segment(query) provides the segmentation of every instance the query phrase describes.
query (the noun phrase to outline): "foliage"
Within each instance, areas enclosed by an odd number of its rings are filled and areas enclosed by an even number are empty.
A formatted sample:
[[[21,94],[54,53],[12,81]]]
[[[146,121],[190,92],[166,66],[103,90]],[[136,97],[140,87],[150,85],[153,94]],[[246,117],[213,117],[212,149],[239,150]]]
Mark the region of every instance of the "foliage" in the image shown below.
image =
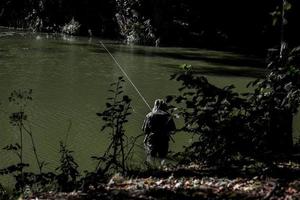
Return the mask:
[[[31,186],[35,183],[41,183],[44,187],[43,183],[47,182],[49,174],[45,174],[41,172],[46,162],[41,162],[38,156],[37,150],[34,139],[33,134],[28,123],[28,116],[26,112],[26,109],[30,101],[32,101],[32,89],[26,90],[14,90],[10,95],[8,99],[10,103],[14,106],[16,110],[9,115],[10,124],[18,129],[20,141],[14,144],[10,144],[2,148],[7,151],[15,154],[18,158],[19,162],[16,164],[11,165],[3,169],[0,169],[0,175],[13,174],[16,181],[15,189],[18,191],[22,191],[26,184]],[[32,147],[39,170],[40,174],[27,173],[24,172],[24,168],[29,167],[29,164],[25,163],[23,157],[23,152],[24,146],[23,142],[24,138],[24,133],[30,137]]]
[[[21,162],[14,165],[12,165],[3,169],[0,170],[0,175],[12,174],[13,173],[18,172],[22,172],[22,169],[29,166],[30,165],[22,162]],[[17,155],[20,161],[21,159],[21,146],[17,143],[15,144],[11,144],[4,147],[3,150],[5,150],[11,152],[12,152]]]
[[[55,169],[60,173],[56,174],[51,172],[44,173],[42,172],[37,174],[30,172],[24,172],[20,173],[24,167],[29,167],[29,164],[19,163],[0,170],[0,175],[14,174],[13,175],[16,181],[15,187],[15,191],[23,191],[25,195],[27,189],[34,192],[40,192],[52,190],[52,191],[57,190],[67,192],[69,192],[75,189],[77,185],[77,178],[79,175],[78,169],[78,165],[75,161],[72,155],[73,151],[67,150],[66,145],[61,142],[60,145],[60,149],[61,157],[60,162],[61,162],[60,166]],[[15,152],[19,156],[20,156],[19,152],[20,146],[17,144],[13,145],[9,145],[4,149]]]
[[[23,195],[31,194],[33,192],[41,192],[47,190],[57,190],[65,192],[71,191],[78,187],[81,182],[84,188],[90,183],[97,183],[105,178],[106,175],[113,170],[125,172],[128,167],[126,163],[131,157],[134,144],[138,137],[127,137],[125,134],[124,125],[127,121],[127,117],[132,113],[129,112],[131,108],[130,104],[131,100],[128,96],[122,95],[123,91],[121,85],[124,81],[123,77],[119,77],[118,82],[111,84],[115,89],[109,91],[113,93],[113,97],[108,98],[105,111],[101,113],[96,114],[103,119],[105,123],[102,128],[102,131],[109,128],[109,133],[111,137],[111,142],[107,150],[102,157],[93,157],[99,161],[96,172],[87,173],[86,177],[79,181],[78,178],[80,174],[78,170],[78,165],[73,156],[73,151],[68,149],[66,143],[60,142],[60,152],[61,156],[60,161],[60,165],[56,168],[57,174],[51,172],[43,173],[42,169],[45,164],[44,162],[40,162],[37,152],[30,126],[27,126],[28,121],[28,117],[26,113],[26,108],[32,99],[32,90],[23,90],[13,91],[8,99],[18,110],[10,115],[10,123],[17,128],[20,134],[20,142],[18,143],[8,145],[2,149],[13,153],[19,158],[19,163],[12,165],[0,170],[0,175],[5,175],[12,174],[16,181],[15,192],[22,192]],[[23,143],[24,133],[30,136],[34,153],[41,173],[24,172],[24,168],[30,166],[23,161]]]
[[[72,18],[71,21],[66,24],[62,27],[62,31],[61,32],[66,34],[73,35],[78,34],[79,32],[80,26],[81,26],[79,22],[74,20],[74,18]]]
[[[282,56],[278,55],[270,59],[268,67],[269,71],[264,79],[260,81],[258,80],[248,84],[252,84],[255,88],[254,93],[248,95],[248,100],[251,105],[249,108],[251,115],[249,120],[251,124],[250,128],[259,133],[266,136],[266,144],[271,150],[281,152],[286,152],[290,151],[293,143],[292,138],[292,126],[293,114],[297,113],[300,100],[300,84],[299,80],[300,76],[299,65],[300,52],[298,47],[290,51],[285,50]]]
[[[0,185],[0,200],[5,200],[9,199],[6,189],[1,185],[1,182]]]
[[[22,155],[23,141],[23,133],[25,132],[30,137],[31,141],[32,147],[35,157],[40,173],[42,173],[42,169],[45,164],[45,162],[41,162],[38,156],[37,150],[32,131],[31,130],[30,126],[28,126],[28,117],[26,112],[26,108],[29,102],[32,101],[32,91],[33,90],[30,89],[26,90],[16,90],[12,92],[10,97],[9,98],[9,102],[10,102],[16,106],[17,106],[17,112],[13,112],[10,117],[10,122],[12,126],[16,126],[19,130],[20,136],[20,155],[19,157],[21,161],[23,159]]]
[[[75,187],[76,189],[77,179],[80,174],[78,170],[78,166],[79,167],[72,154],[74,152],[72,151],[67,149],[67,145],[62,142],[60,142],[60,152],[61,156],[60,161],[60,166],[55,169],[60,172],[59,173],[56,177],[60,192],[61,191],[62,191],[66,192],[74,190]]]
[[[17,111],[12,113],[11,114],[9,118],[10,120],[11,125],[17,127],[18,131],[19,131],[20,143],[10,144],[3,148],[5,150],[12,152],[17,155],[19,161],[16,165],[12,165],[0,170],[1,175],[5,174],[9,174],[13,173],[16,180],[18,179],[16,186],[17,190],[23,189],[25,185],[24,180],[23,168],[29,166],[29,165],[23,162],[23,139],[24,123],[27,119],[27,116],[25,112],[25,109],[28,103],[28,102],[32,100],[31,93],[32,95],[32,90],[16,90],[14,91],[13,91],[8,99],[10,103],[11,103],[17,107]]]
[[[195,135],[199,138],[187,148],[183,157],[190,161],[194,160],[224,164],[234,158],[238,158],[241,155],[254,156],[263,155],[268,152],[276,152],[283,153],[290,152],[292,145],[292,124],[293,114],[297,113],[300,100],[300,92],[299,49],[297,48],[285,53],[283,57],[277,56],[271,60],[268,66],[269,70],[266,76],[263,80],[257,80],[248,84],[254,86],[254,92],[247,94],[239,94],[233,91],[234,86],[227,86],[223,88],[219,88],[209,83],[205,77],[199,76],[192,72],[190,66],[184,65],[185,72],[173,75],[172,78],[182,83],[182,87],[178,90],[182,93],[174,98],[175,102],[184,106],[178,111],[184,120],[184,124],[181,130]]]
[[[19,175],[15,177],[16,181],[15,190],[17,191],[21,191],[21,188],[25,197],[27,192],[42,192],[52,190],[53,192],[56,188],[55,180],[56,176],[54,173],[50,172],[45,173],[45,172],[40,173],[28,172],[24,172],[22,177]],[[26,187],[22,188],[21,187],[20,183],[24,182],[25,186]]]
[[[282,18],[286,17],[284,16],[284,12],[287,12],[291,10],[292,8],[292,4],[286,0],[283,0],[282,3],[281,8],[280,6],[276,6],[275,10],[269,14],[271,15],[273,20],[272,23],[273,26],[280,26],[284,24],[286,24],[284,23],[286,22],[282,23],[281,24]]]
[[[191,70],[187,70],[185,73],[177,74],[172,77],[178,81],[182,82],[182,87],[180,88],[181,94],[174,99],[176,103],[184,105],[180,110],[178,114],[182,116],[184,120],[184,125],[181,130],[195,135],[200,138],[190,146],[186,148],[186,153],[190,153],[187,158],[191,161],[198,160],[212,162],[219,161],[219,157],[225,160],[241,151],[248,151],[247,146],[244,145],[238,146],[244,141],[248,139],[244,137],[247,130],[245,126],[246,122],[246,117],[244,108],[247,104],[245,100],[239,97],[237,93],[233,92],[233,86],[227,86],[223,88],[219,88],[209,83],[205,77],[201,76],[196,76]]]
[[[125,173],[127,169],[126,161],[130,158],[134,143],[129,142],[131,141],[125,133],[124,124],[129,121],[127,119],[130,114],[131,106],[131,99],[127,95],[123,95],[123,88],[122,83],[126,81],[124,81],[123,77],[119,77],[117,82],[110,85],[115,88],[108,91],[112,93],[112,97],[107,98],[106,109],[102,112],[97,114],[104,122],[101,131],[107,130],[110,137],[110,143],[108,147],[103,156],[99,157],[92,157],[95,159],[99,160],[97,171],[101,171],[105,173],[111,170],[115,171]]]
[[[32,11],[28,13],[28,14],[25,18],[26,23],[29,29],[33,31],[34,32],[38,31],[42,31],[43,29],[43,19],[40,18],[39,14],[36,9],[33,9]]]
[[[137,0],[133,1],[121,0],[116,0],[116,5],[117,9],[116,18],[120,29],[120,33],[125,39],[126,43],[131,44],[149,44],[153,45],[156,38],[155,37],[153,32],[153,28],[151,24],[151,20],[146,18],[140,15],[142,14],[138,11],[141,7],[141,1]]]

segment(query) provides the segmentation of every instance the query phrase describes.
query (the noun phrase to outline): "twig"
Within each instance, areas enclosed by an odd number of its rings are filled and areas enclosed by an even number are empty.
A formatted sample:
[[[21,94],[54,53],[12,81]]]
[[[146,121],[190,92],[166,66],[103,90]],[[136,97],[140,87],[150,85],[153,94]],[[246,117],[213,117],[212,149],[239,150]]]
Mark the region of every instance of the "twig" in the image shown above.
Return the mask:
[[[277,189],[278,188],[278,184],[274,183],[273,185],[273,189],[269,192],[267,194],[263,199],[263,200],[267,200],[271,198],[274,193]]]

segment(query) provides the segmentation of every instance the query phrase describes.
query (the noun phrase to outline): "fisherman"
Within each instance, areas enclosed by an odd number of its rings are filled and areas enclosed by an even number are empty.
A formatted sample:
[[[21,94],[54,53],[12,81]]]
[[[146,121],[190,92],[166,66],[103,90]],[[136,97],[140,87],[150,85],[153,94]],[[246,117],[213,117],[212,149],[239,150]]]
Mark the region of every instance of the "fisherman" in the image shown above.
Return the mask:
[[[158,99],[154,101],[154,106],[151,112],[147,114],[143,124],[142,128],[146,136],[145,135],[144,143],[148,156],[154,157],[165,158],[168,152],[169,142],[171,134],[175,131],[176,127],[172,117],[167,111],[167,106],[163,99]]]

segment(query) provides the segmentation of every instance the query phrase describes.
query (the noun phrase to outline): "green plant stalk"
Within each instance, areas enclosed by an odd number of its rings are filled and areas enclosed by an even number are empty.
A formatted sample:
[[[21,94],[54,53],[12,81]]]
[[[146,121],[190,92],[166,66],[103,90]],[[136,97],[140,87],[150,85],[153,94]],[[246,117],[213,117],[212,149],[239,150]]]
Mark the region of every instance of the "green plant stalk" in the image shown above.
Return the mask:
[[[129,106],[128,106],[125,108],[124,109],[123,113],[120,113],[118,117],[118,121],[117,125],[118,123],[121,127],[120,126],[119,131],[120,137],[119,135],[121,149],[122,161],[122,168],[124,174],[126,170],[125,168],[127,167],[125,167],[126,157],[128,156],[125,156],[125,153],[123,141],[122,125],[123,124],[119,123],[119,119],[122,117],[124,117],[124,115],[128,112]]]
[[[111,85],[115,85],[113,90],[108,90],[114,93],[107,104],[106,109],[101,113],[96,113],[105,121],[105,125],[103,125],[102,130],[108,128],[109,132],[110,139],[110,143],[103,156],[99,157],[98,164],[96,169],[97,171],[100,169],[103,174],[110,170],[117,171],[121,171],[119,172],[125,173],[127,169],[126,161],[133,147],[129,148],[129,154],[127,150],[128,144],[128,138],[125,134],[123,125],[126,121],[126,118],[129,113],[128,112],[130,108],[130,98],[126,95],[123,96],[123,99],[120,99],[123,92],[121,85],[124,80],[120,76],[118,81]],[[104,169],[103,169],[99,168],[102,160],[105,164]]]
[[[116,85],[116,90],[113,100],[112,108],[114,111],[115,107],[115,106],[117,99],[118,94],[117,93],[119,92],[118,88],[120,84],[120,81],[118,81]],[[115,149],[114,144],[115,139],[114,138],[114,134],[112,140],[112,141],[109,146],[107,150],[104,155],[104,157],[107,155],[112,147]],[[113,125],[114,123],[114,118],[115,118],[114,116],[110,116],[110,121]],[[101,162],[101,160],[99,160],[97,164],[96,171],[99,169]],[[115,129],[114,130],[114,126],[110,127],[112,128],[112,133],[114,133]],[[110,166],[107,166],[104,171],[106,171],[109,167]],[[115,150],[113,151],[115,152]],[[115,153],[113,154],[115,155]]]
[[[120,143],[120,148],[122,160],[121,163],[122,170],[123,174],[125,172],[124,161],[124,149],[123,145],[122,132],[122,127],[120,127],[121,125],[119,121],[120,117],[121,117],[122,113],[118,113],[120,114],[117,116],[116,126],[117,126],[116,132],[115,135],[116,133],[117,144],[115,145],[116,147],[116,151],[118,146]],[[118,156],[117,154],[114,156]]]
[[[39,159],[38,155],[37,150],[33,136],[31,131],[27,129],[23,124],[22,127],[22,128],[27,132],[30,137],[32,145],[33,150],[37,164],[39,168],[40,174],[42,174],[42,167],[43,167]]]
[[[24,184],[23,186],[24,181],[24,177],[23,168],[22,163],[23,165],[23,131],[21,126],[19,126],[20,138],[20,157],[21,169],[20,173],[21,173],[22,186],[21,187],[23,191],[24,188]]]

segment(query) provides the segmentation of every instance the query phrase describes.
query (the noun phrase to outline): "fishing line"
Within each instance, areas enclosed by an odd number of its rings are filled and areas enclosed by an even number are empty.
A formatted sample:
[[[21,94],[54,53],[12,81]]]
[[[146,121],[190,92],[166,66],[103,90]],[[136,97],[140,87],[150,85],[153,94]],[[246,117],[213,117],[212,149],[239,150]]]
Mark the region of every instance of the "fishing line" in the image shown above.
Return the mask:
[[[102,46],[107,52],[111,57],[119,68],[129,81],[139,95],[142,99],[149,109],[150,111],[152,110],[150,106],[143,95],[141,93],[130,78],[123,68],[116,59],[110,52],[106,47],[102,41],[100,39],[99,41]],[[170,137],[173,142],[175,142],[173,138],[171,137]]]
[[[106,47],[102,41],[100,41],[100,43],[102,46],[107,52],[111,57],[116,64],[119,68],[121,71],[125,76],[131,84],[138,94],[142,99],[147,106],[150,110],[151,112],[151,108],[150,106],[143,95],[141,93],[135,85],[124,69],[119,63],[116,59],[110,52]]]

